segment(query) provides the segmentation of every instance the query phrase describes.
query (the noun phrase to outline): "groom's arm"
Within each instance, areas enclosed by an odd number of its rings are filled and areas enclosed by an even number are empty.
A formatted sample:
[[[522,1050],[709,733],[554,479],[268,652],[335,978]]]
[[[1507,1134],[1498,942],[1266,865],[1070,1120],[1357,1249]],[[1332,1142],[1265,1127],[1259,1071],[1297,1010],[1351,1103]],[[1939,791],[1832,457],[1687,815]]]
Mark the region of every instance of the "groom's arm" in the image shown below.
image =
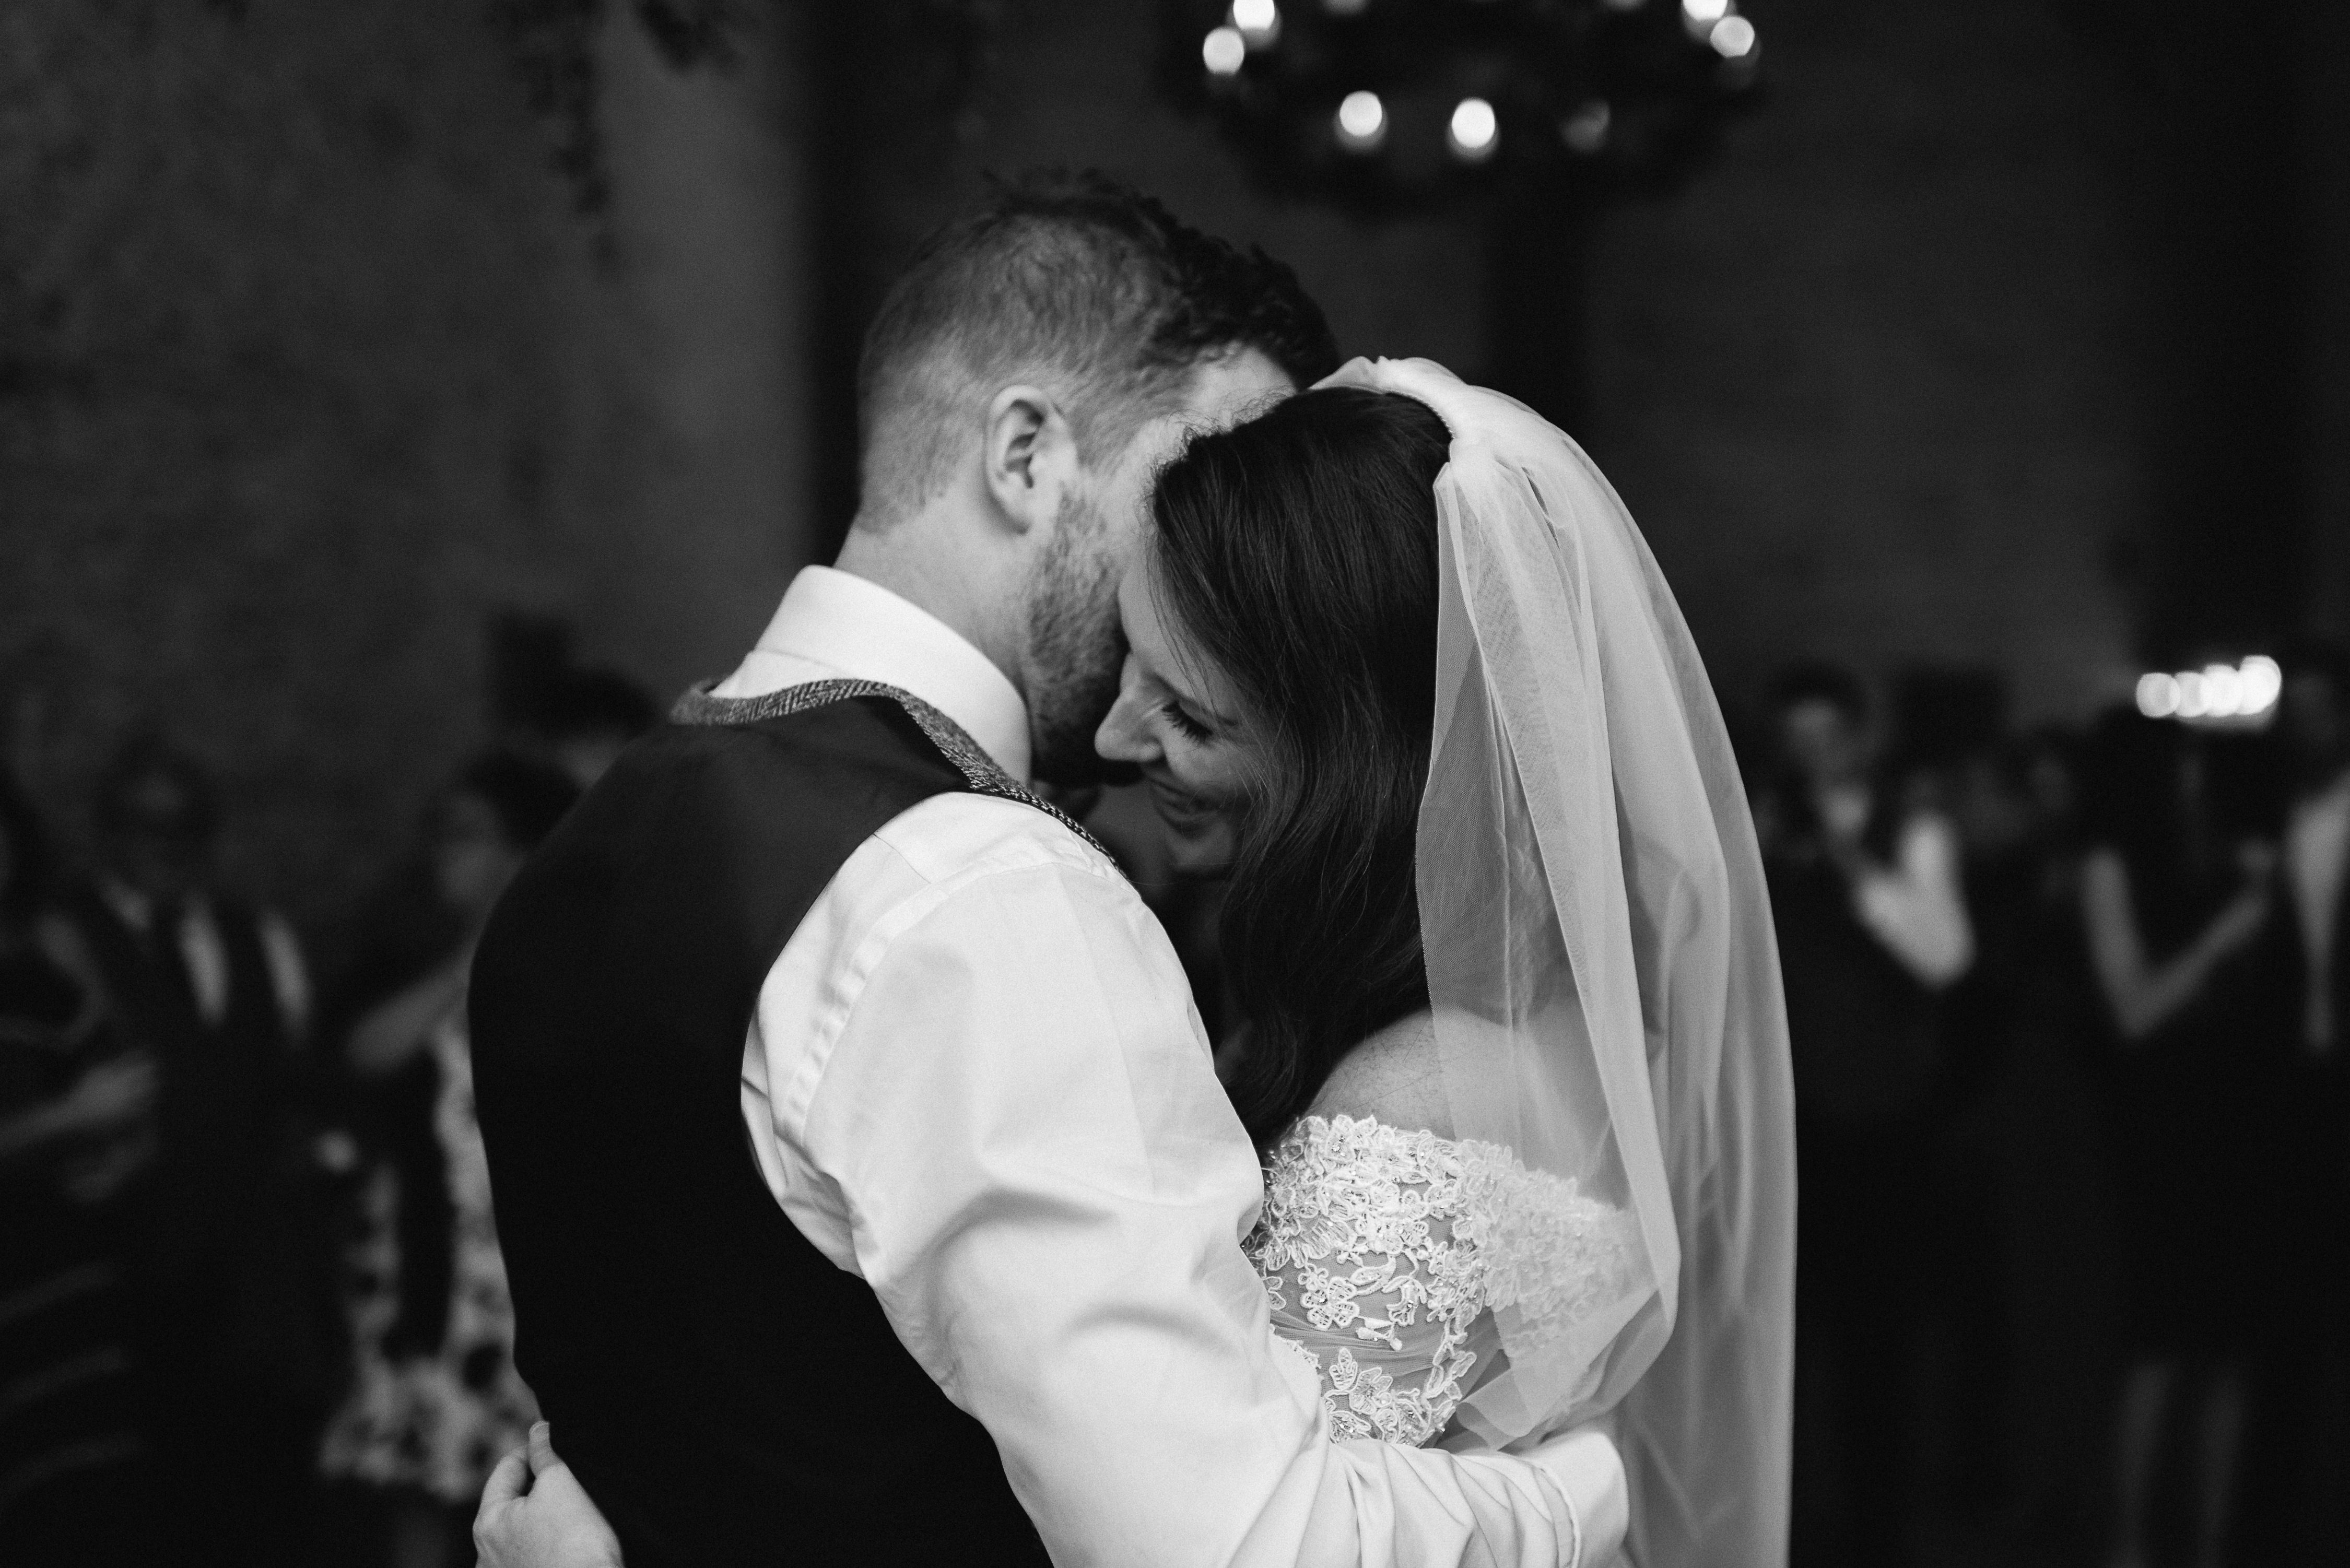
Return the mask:
[[[1180,965],[1152,917],[1105,862],[1031,829],[972,867],[927,886],[854,942],[855,959],[836,971],[838,1032],[794,1062],[775,1064],[799,1083],[774,1085],[775,1129],[838,1194],[849,1220],[855,1261],[912,1354],[996,1438],[1011,1481],[1060,1564],[1604,1563],[1622,1534],[1622,1477],[1611,1448],[1595,1437],[1532,1459],[1330,1441],[1317,1381],[1274,1345],[1263,1288],[1238,1249],[1262,1195],[1256,1157],[1214,1077]]]

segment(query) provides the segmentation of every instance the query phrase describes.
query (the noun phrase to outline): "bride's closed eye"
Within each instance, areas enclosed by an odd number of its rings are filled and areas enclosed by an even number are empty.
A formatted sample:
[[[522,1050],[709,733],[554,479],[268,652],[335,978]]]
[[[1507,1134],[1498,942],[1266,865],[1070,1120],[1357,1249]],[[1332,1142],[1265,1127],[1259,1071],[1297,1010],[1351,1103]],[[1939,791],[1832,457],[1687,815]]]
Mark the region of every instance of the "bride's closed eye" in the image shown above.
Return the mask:
[[[1197,743],[1203,743],[1212,739],[1215,732],[1211,727],[1188,711],[1178,700],[1170,698],[1162,705],[1161,712],[1182,735]]]

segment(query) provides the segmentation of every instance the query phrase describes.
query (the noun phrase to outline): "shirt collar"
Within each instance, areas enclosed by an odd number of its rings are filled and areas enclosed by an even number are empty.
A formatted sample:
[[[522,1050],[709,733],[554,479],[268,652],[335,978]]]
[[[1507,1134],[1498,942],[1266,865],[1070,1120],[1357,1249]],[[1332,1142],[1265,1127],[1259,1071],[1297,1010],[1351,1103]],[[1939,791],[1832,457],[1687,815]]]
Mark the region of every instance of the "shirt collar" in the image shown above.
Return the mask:
[[[1004,672],[963,637],[911,601],[868,579],[830,567],[812,565],[797,573],[742,671],[722,690],[772,685],[758,680],[753,668],[766,654],[824,667],[840,677],[873,680],[900,688],[940,710],[957,723],[1014,779],[1027,780],[1031,763],[1031,740],[1025,703]]]

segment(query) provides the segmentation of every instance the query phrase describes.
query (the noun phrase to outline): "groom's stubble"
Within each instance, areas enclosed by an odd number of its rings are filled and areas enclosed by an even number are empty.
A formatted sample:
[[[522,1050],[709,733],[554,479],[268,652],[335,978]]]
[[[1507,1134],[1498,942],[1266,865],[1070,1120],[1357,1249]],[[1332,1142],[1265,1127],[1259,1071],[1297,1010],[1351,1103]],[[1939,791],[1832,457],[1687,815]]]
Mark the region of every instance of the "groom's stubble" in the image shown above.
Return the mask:
[[[1098,499],[1072,491],[1064,495],[1053,534],[1030,579],[1026,609],[1029,631],[1027,682],[1035,775],[1048,783],[1073,787],[1101,782],[1107,767],[1094,749],[1094,734],[1117,697],[1124,649],[1118,618],[1117,587],[1123,561]]]
[[[1236,424],[1295,391],[1291,376],[1260,350],[1243,347],[1209,355],[1194,363],[1176,407],[1164,411],[1129,436],[1123,451],[1087,468],[1091,482],[1065,492],[1053,531],[1030,577],[1026,605],[1028,645],[1024,677],[1034,745],[1034,772],[1046,783],[1076,788],[1110,781],[1128,770],[1104,762],[1094,749],[1095,734],[1117,698],[1126,649],[1117,606],[1118,584],[1133,550],[1148,547],[1150,475],[1192,432]]]

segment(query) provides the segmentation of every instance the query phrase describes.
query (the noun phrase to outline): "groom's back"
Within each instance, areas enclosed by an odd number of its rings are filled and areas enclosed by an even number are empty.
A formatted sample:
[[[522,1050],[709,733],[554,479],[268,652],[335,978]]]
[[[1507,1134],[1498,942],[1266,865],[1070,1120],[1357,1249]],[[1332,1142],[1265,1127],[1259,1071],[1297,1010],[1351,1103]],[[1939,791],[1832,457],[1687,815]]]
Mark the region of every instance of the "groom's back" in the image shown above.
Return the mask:
[[[742,725],[669,725],[630,750],[536,857],[498,908],[475,963],[471,1002],[477,1096],[519,1325],[518,1362],[555,1424],[560,1447],[619,1530],[631,1568],[773,1562],[1045,1561],[983,1428],[953,1407],[900,1345],[865,1283],[835,1267],[786,1219],[761,1176],[741,1116],[744,1037],[765,974],[809,908],[858,844],[904,809],[966,782],[895,702],[868,696]]]

